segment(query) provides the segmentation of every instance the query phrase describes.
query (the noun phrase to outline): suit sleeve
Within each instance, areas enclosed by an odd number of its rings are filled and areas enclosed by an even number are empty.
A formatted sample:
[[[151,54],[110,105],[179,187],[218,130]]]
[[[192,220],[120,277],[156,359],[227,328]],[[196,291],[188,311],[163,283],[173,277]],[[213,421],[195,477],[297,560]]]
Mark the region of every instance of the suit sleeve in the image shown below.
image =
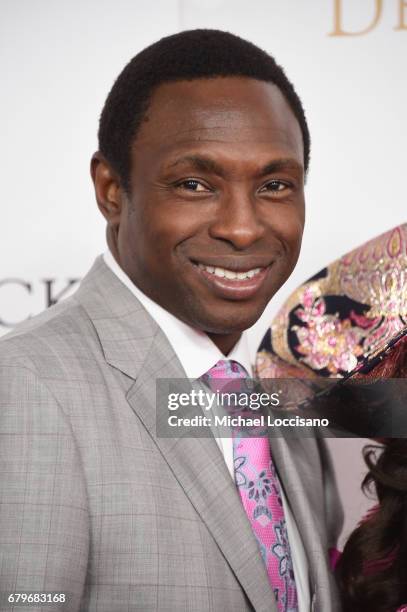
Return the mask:
[[[38,610],[75,612],[79,609],[86,575],[89,543],[89,515],[84,475],[80,457],[69,421],[46,385],[30,369],[0,365],[0,575],[1,611],[27,609],[7,602],[7,594],[23,592],[65,594],[66,603],[30,604],[29,610]]]

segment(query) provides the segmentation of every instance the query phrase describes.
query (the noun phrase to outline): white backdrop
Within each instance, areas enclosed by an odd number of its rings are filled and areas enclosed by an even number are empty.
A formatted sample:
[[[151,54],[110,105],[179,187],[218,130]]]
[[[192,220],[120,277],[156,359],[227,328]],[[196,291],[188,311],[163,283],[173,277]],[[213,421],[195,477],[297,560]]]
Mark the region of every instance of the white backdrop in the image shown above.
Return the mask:
[[[331,260],[377,234],[406,220],[406,190],[407,94],[406,71],[407,49],[407,3],[403,0],[231,0],[158,0],[148,3],[131,0],[18,0],[0,0],[1,126],[0,156],[2,213],[0,227],[0,334],[8,332],[9,326],[41,310],[65,289],[68,279],[81,278],[97,255],[105,249],[103,221],[97,210],[89,176],[89,159],[96,147],[97,122],[105,98],[117,74],[134,54],[160,37],[184,29],[205,27],[225,29],[251,40],[273,54],[284,67],[304,102],[312,136],[312,161],[307,187],[307,222],[301,259],[292,277],[275,298],[263,316],[250,333],[253,352],[266,329],[272,315],[292,289]],[[358,491],[364,469],[360,457],[361,441],[333,441],[335,460],[347,510],[344,537],[354,525],[367,503]]]

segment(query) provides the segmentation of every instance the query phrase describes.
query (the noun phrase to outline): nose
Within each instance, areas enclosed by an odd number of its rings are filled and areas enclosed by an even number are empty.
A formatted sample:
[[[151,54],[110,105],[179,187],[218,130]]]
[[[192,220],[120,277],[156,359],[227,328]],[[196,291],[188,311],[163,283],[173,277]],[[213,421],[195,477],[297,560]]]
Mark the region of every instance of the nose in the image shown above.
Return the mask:
[[[215,215],[209,229],[209,233],[212,238],[225,241],[232,245],[236,250],[244,250],[248,248],[263,236],[265,228],[260,217],[260,213],[255,198],[242,188],[231,191],[220,198]]]

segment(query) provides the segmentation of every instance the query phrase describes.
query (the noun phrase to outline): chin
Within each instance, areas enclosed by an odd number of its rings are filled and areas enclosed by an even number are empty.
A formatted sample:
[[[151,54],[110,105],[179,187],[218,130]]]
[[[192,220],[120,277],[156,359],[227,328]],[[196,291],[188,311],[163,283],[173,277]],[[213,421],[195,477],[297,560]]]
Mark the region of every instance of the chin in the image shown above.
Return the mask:
[[[223,335],[227,334],[240,333],[253,326],[260,317],[264,309],[264,307],[248,313],[232,312],[228,309],[223,313],[218,316],[214,317],[213,313],[200,320],[198,327],[202,330],[208,333]]]

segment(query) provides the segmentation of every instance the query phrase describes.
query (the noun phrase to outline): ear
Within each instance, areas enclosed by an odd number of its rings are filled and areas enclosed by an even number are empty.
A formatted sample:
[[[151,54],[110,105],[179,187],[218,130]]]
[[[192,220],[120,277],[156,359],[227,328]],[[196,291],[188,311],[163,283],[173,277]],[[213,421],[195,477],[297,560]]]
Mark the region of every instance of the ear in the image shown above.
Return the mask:
[[[95,193],[98,206],[110,227],[116,227],[119,225],[124,199],[124,192],[117,174],[99,151],[92,156],[90,170],[95,189]]]

